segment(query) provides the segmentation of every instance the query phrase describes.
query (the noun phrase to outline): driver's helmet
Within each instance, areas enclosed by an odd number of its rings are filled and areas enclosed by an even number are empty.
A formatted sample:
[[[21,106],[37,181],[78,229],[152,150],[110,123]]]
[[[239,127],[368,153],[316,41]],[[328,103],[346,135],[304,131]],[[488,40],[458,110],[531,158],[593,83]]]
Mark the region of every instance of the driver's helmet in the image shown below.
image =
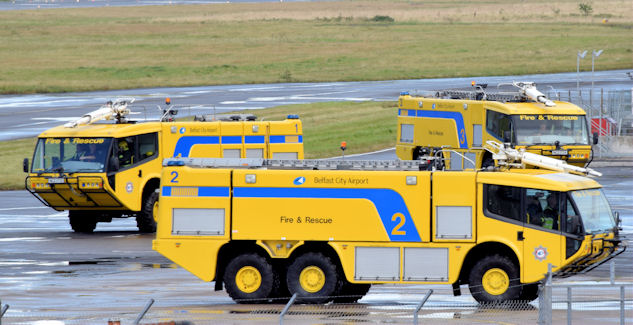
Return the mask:
[[[127,151],[129,150],[129,146],[127,142],[125,141],[120,141],[119,143],[118,141],[118,146],[120,151]]]

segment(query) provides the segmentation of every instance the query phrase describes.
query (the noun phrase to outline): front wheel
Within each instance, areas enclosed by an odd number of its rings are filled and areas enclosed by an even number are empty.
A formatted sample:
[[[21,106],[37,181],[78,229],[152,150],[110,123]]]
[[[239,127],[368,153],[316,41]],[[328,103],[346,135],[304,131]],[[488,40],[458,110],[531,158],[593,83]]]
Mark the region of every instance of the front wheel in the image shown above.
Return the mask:
[[[75,232],[82,233],[92,233],[96,227],[97,219],[96,215],[90,213],[85,211],[77,210],[69,210],[69,220],[71,227]]]
[[[157,220],[158,210],[158,200],[159,196],[157,192],[152,192],[147,198],[143,205],[141,210],[136,217],[137,225],[140,232],[145,233],[152,233],[156,231]]]
[[[520,298],[520,300],[527,302],[530,302],[538,298],[539,294],[539,283],[537,282],[535,283],[523,284],[522,287]]]
[[[339,278],[336,266],[330,258],[321,253],[310,252],[300,256],[292,262],[288,269],[286,278],[288,289],[291,294],[297,294],[298,300],[303,303],[324,303],[330,301],[333,295],[339,292]]]
[[[239,303],[261,303],[268,299],[272,292],[274,281],[274,274],[272,266],[267,259],[257,254],[252,253],[250,254],[243,254],[236,257],[227,265],[223,279],[227,292],[233,300]]]
[[[500,302],[512,300],[517,300],[520,298],[521,288],[519,278],[519,271],[517,267],[510,258],[500,255],[494,255],[485,257],[476,263],[471,270],[469,277],[469,289],[474,299],[481,303],[496,302]]]

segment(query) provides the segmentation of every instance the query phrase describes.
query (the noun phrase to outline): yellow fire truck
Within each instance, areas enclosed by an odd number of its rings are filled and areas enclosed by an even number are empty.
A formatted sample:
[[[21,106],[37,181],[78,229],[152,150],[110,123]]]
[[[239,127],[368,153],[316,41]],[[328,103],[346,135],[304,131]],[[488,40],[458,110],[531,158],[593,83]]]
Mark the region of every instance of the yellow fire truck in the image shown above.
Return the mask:
[[[596,266],[623,251],[618,234],[618,217],[611,210],[600,185],[592,179],[568,173],[595,172],[562,163],[555,167],[561,171],[529,169],[450,171],[429,170],[419,161],[328,161],[324,160],[282,161],[268,160],[166,159],[164,165],[161,188],[160,220],[152,248],[204,281],[215,281],[216,291],[223,287],[235,301],[244,303],[265,301],[297,294],[299,301],[315,303],[356,301],[367,292],[371,284],[388,283],[413,284],[449,284],[459,295],[460,285],[467,284],[476,301],[534,300],[538,294],[538,282],[544,278],[550,263],[558,276],[569,276]],[[505,155],[509,167],[525,153],[502,149],[494,154],[498,158]],[[543,166],[552,161],[532,159]]]
[[[205,116],[198,116],[192,121],[174,121],[175,110],[171,107],[163,111],[162,117],[155,121],[134,121],[126,119],[130,112],[128,105],[134,99],[121,99],[109,103],[75,121],[48,130],[40,134],[32,159],[30,169],[28,159],[24,160],[24,171],[29,173],[25,181],[26,189],[45,204],[59,211],[68,210],[70,225],[75,232],[92,232],[98,222],[110,222],[112,218],[125,217],[135,217],[140,232],[154,232],[156,227],[155,217],[162,160],[168,157],[198,157],[303,159],[302,123],[295,114],[282,121],[256,121],[253,115],[242,119],[239,114],[222,121],[205,121]],[[109,123],[104,120],[116,120]]]
[[[590,137],[585,111],[576,105],[566,102],[548,100],[531,82],[515,82],[511,84],[519,90],[514,92],[490,92],[485,90],[485,85],[477,85],[474,91],[456,90],[433,91],[422,95],[412,95],[407,92],[402,92],[398,102],[398,126],[396,152],[399,158],[405,160],[415,160],[427,155],[433,155],[442,148],[449,148],[458,153],[453,155],[447,153],[445,157],[448,169],[455,170],[486,167],[494,164],[491,154],[483,149],[483,145],[489,140],[512,144],[514,148],[563,160],[575,166],[587,166],[592,158],[592,145],[598,142],[597,134]]]

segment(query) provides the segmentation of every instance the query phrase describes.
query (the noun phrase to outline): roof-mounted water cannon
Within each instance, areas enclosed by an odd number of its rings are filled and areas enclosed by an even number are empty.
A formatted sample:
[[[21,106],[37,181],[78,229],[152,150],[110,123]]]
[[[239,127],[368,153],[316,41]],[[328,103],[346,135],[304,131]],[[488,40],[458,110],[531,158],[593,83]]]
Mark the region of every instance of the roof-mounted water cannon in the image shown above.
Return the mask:
[[[165,100],[165,104],[167,105],[167,108],[163,109],[162,110],[161,122],[172,122],[176,119],[175,118],[174,116],[178,114],[178,110],[174,109],[174,107],[175,106],[171,105],[171,100],[168,96]],[[160,110],[160,105],[159,108]]]
[[[484,147],[485,149],[493,154],[493,159],[496,160],[499,166],[523,168],[527,165],[536,166],[540,168],[586,176],[602,176],[602,173],[596,171],[590,168],[584,168],[567,164],[565,161],[553,158],[527,152],[523,149],[516,149],[510,148],[496,141],[487,141]]]
[[[519,92],[523,95],[537,102],[543,103],[546,107],[551,107],[555,106],[555,103],[547,98],[547,97],[536,88],[536,84],[533,82],[513,82],[512,85],[519,88]]]
[[[107,120],[116,119],[118,124],[125,122],[125,117],[131,112],[126,106],[134,102],[134,98],[128,97],[130,98],[118,98],[113,102],[109,101],[98,109],[84,115],[78,119],[64,124],[64,127],[73,128],[80,125],[91,124],[100,120]]]

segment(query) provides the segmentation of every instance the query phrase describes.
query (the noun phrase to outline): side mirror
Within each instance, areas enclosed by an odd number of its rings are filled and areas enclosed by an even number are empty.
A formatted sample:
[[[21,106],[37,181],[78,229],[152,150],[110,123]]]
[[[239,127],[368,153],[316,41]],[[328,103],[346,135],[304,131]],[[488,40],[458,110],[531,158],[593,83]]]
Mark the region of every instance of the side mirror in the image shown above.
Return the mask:
[[[593,135],[593,143],[594,145],[598,144],[598,140],[599,136],[597,132],[594,132]]]
[[[119,169],[119,161],[118,157],[112,156],[111,156],[109,160],[109,170],[112,171],[118,171]]]
[[[28,158],[24,158],[23,163],[23,170],[26,174],[27,173],[29,172],[29,160]]]

